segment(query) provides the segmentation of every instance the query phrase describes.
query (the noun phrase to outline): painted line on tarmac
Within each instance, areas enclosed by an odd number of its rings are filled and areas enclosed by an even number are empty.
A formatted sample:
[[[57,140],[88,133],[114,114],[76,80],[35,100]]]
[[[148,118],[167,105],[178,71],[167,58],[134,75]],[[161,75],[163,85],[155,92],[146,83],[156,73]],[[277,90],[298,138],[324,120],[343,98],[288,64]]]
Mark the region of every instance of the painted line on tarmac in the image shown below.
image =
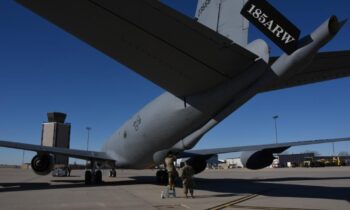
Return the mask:
[[[218,210],[233,206],[233,205],[249,200],[258,196],[260,195],[258,194],[250,194],[252,195],[248,195],[243,197],[226,203],[207,209],[210,210]]]
[[[276,207],[270,207],[254,206],[250,206],[236,205],[246,201],[247,201],[256,197],[268,191],[270,191],[274,189],[270,189],[257,193],[248,195],[220,205],[207,209],[208,210],[220,210],[226,208],[232,208],[249,209],[268,210],[315,210],[317,209],[312,209],[294,208]]]
[[[293,208],[277,207],[266,207],[252,206],[248,206],[236,205],[232,205],[234,206],[229,206],[233,208],[247,209],[251,209],[266,210],[317,210],[315,209],[307,209],[297,208]]]

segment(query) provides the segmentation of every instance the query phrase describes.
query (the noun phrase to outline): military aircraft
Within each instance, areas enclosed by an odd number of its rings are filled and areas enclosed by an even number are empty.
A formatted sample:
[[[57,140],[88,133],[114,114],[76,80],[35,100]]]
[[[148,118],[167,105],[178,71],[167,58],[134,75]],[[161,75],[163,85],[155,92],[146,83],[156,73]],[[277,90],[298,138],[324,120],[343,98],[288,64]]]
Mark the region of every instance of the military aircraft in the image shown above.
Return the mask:
[[[197,150],[191,150],[206,133],[245,103],[259,93],[350,76],[350,51],[328,52],[319,53],[318,50],[334,38],[346,21],[340,21],[333,15],[306,37],[299,39],[300,31],[264,0],[239,1],[199,0],[195,19],[185,16],[158,1],[150,0],[109,1],[103,0],[52,1],[38,0],[29,1],[17,0],[17,2],[70,33],[168,91],[156,98],[135,114],[117,130],[99,151],[89,151],[65,148],[51,147],[8,141],[0,141],[0,146],[33,151],[38,153],[32,160],[32,167],[35,173],[45,175],[52,171],[54,155],[63,155],[91,161],[91,169],[85,172],[85,183],[101,182],[102,176],[100,168],[103,164],[113,169],[124,168],[141,169],[153,167],[162,163],[168,152],[176,153],[179,158],[188,158],[188,162],[198,174],[205,169],[207,159],[216,154],[232,152],[242,152],[241,160],[248,169],[261,169],[271,164],[274,158],[273,154],[280,153],[293,146],[343,141],[349,141],[350,138],[326,139],[271,144]],[[248,44],[248,20],[254,24],[286,52],[278,57],[270,57],[268,44],[260,38]],[[158,177],[165,174],[157,172]]]

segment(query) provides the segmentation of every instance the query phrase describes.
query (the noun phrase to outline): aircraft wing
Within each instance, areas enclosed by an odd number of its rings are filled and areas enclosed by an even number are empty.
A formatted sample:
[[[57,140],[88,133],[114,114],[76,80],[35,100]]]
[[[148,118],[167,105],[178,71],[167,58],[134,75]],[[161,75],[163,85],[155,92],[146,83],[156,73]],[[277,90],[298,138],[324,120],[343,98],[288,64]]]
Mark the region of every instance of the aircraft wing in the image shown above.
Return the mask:
[[[179,97],[185,97],[211,88],[240,74],[252,65],[257,56],[221,35],[190,18],[170,8],[158,1],[152,0],[137,0],[117,1],[95,0],[58,0],[54,1],[40,0],[16,0],[21,4],[97,49],[175,95]]]
[[[346,138],[340,138],[326,139],[312,140],[293,142],[289,142],[273,144],[258,145],[242,146],[235,147],[219,148],[210,149],[192,150],[188,150],[183,152],[178,155],[179,158],[190,157],[201,155],[211,155],[227,153],[235,152],[250,151],[272,150],[274,153],[278,153],[282,152],[290,147],[294,146],[298,146],[315,144],[330,143],[346,141],[350,141],[350,137]]]
[[[21,143],[8,141],[4,141],[0,140],[0,147],[4,147],[32,151],[46,153],[62,155],[81,159],[88,160],[95,159],[93,160],[112,161],[116,161],[110,157],[105,153],[104,152],[100,152],[81,150],[64,148],[43,146],[30,144]]]
[[[284,81],[282,81],[272,84],[261,91],[262,92],[286,88],[303,85],[313,83],[329,80],[345,77],[350,77],[350,51],[339,51],[337,52],[326,52],[318,53],[310,65],[305,69],[299,73]],[[277,59],[272,57],[270,62],[272,63]]]

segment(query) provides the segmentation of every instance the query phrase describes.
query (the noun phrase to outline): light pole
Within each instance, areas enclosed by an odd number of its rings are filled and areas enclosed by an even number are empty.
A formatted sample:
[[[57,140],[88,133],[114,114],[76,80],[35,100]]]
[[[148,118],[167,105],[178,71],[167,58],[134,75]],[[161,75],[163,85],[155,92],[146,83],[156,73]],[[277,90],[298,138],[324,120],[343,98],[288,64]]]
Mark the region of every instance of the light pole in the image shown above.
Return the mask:
[[[89,146],[90,132],[91,129],[92,128],[87,126],[86,128],[87,130],[87,149],[86,149],[88,152]]]
[[[275,126],[275,133],[276,145],[278,143],[278,139],[277,128],[277,119],[280,117],[277,115],[275,116],[273,116],[273,118]]]

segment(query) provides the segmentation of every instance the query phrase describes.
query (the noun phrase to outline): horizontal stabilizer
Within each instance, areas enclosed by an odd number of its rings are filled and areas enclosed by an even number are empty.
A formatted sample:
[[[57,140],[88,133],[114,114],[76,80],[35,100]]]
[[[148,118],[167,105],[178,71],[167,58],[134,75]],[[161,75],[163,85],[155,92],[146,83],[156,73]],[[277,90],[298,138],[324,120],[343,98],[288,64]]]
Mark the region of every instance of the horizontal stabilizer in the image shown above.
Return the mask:
[[[72,1],[68,0],[53,1],[39,0],[30,1],[22,0],[16,1],[95,48],[168,91],[179,97],[191,95],[210,89],[242,73],[254,63],[256,56],[225,37],[163,4],[159,1],[149,0],[106,1],[100,0],[76,0]]]

